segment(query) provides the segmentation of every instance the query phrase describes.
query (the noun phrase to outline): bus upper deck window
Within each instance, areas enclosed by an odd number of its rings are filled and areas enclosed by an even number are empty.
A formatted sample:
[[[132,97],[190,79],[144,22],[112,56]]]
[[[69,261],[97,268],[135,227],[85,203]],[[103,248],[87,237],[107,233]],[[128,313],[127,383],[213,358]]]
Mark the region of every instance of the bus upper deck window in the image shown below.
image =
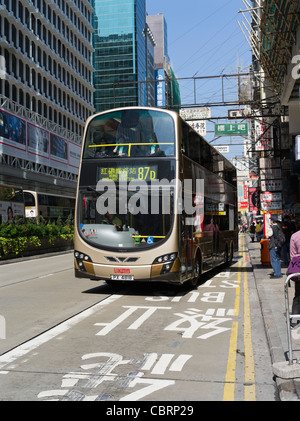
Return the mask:
[[[87,134],[84,152],[84,158],[128,157],[167,156],[175,156],[175,124],[172,116],[165,112],[149,109],[143,109],[137,108],[126,110],[114,111],[98,115],[90,122]]]

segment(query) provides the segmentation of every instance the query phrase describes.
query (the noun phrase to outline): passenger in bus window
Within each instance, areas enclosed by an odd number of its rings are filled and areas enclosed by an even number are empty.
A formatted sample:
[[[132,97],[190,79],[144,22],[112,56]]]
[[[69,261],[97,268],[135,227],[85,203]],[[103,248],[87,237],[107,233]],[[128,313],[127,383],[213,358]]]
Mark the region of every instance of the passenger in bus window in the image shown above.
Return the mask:
[[[143,156],[148,155],[156,155],[159,151],[159,146],[157,141],[157,137],[154,131],[153,119],[149,112],[143,109],[142,114],[140,120],[141,138],[141,142],[145,143],[146,144],[144,148],[142,149],[143,153]]]
[[[129,148],[126,144],[140,143],[140,133],[139,110],[127,110],[122,112],[121,121],[120,125],[118,127],[116,137],[116,146],[113,152],[119,156],[128,156]]]
[[[104,129],[101,125],[100,128],[95,131],[93,135],[93,143],[100,146],[95,149],[95,155],[98,159],[98,157],[102,157],[113,156],[114,152],[113,151],[113,146],[104,146],[111,144],[110,140],[109,139],[108,140]]]
[[[122,222],[120,218],[114,214],[112,210],[108,210],[105,217],[102,222],[102,223],[106,224],[110,224],[115,226],[117,230],[122,230]]]

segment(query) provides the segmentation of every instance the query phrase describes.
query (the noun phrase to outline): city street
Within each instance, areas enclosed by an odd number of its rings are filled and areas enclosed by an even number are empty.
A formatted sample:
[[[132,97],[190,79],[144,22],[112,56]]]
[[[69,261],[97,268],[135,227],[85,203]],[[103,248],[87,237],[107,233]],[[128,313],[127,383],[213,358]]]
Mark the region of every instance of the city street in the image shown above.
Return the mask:
[[[164,284],[128,284],[113,288],[102,282],[75,279],[73,272],[73,257],[71,253],[19,261],[1,265],[0,284],[0,311],[2,324],[0,344],[0,400],[17,401],[77,400],[94,401],[154,401],[158,402],[207,401],[274,401],[278,400],[272,369],[272,364],[251,265],[244,236],[240,236],[240,251],[229,268],[223,267],[204,277],[202,283],[195,289]]]
[[[295,304],[298,299],[297,275],[287,275],[287,267],[297,268],[292,257],[299,256],[300,204],[300,1],[232,0],[208,2],[186,1],[179,15],[176,0],[73,1],[0,0],[0,402],[101,401],[100,416],[128,415],[134,418],[144,415],[202,415],[202,402],[300,401],[300,325]]]

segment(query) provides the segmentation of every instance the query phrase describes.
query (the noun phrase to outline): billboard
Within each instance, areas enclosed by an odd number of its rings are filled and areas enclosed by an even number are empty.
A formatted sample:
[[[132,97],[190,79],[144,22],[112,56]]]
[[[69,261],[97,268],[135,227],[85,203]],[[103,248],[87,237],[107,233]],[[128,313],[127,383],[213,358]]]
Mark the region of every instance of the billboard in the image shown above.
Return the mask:
[[[154,85],[156,85],[155,93],[156,105],[158,107],[164,107],[166,104],[166,100],[165,95],[166,97],[164,78],[165,80],[164,69],[160,69],[155,71],[155,77],[158,82]]]
[[[240,211],[244,210],[248,210],[248,186],[242,182],[238,182],[238,210]]]
[[[250,212],[256,211],[256,212],[260,210],[260,196],[261,192],[260,188],[254,187],[255,188],[250,188],[249,186],[249,208]]]
[[[206,136],[206,120],[204,119],[208,119],[211,118],[211,108],[206,107],[204,108],[199,108],[181,109],[180,111],[180,115],[196,132],[202,136]]]
[[[79,163],[81,150],[81,146],[22,119],[11,114],[6,111],[0,109],[0,153],[26,160],[57,169],[69,172],[69,173],[78,174]]]
[[[255,150],[258,151],[273,150],[273,133],[272,126],[270,120],[270,119],[263,118],[260,122],[256,120],[255,121]]]

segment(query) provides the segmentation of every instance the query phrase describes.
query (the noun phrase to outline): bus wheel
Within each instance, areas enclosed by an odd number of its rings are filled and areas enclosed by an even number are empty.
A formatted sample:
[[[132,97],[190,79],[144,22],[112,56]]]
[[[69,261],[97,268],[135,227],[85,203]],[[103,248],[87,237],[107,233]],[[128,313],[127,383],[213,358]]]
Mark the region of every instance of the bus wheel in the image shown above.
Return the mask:
[[[193,287],[195,287],[198,283],[200,279],[201,271],[202,273],[201,266],[201,259],[199,254],[198,252],[195,259],[194,272],[194,276],[193,278],[189,280],[189,285]]]
[[[224,264],[227,266],[229,263],[229,255],[228,248],[227,245],[224,253]]]

